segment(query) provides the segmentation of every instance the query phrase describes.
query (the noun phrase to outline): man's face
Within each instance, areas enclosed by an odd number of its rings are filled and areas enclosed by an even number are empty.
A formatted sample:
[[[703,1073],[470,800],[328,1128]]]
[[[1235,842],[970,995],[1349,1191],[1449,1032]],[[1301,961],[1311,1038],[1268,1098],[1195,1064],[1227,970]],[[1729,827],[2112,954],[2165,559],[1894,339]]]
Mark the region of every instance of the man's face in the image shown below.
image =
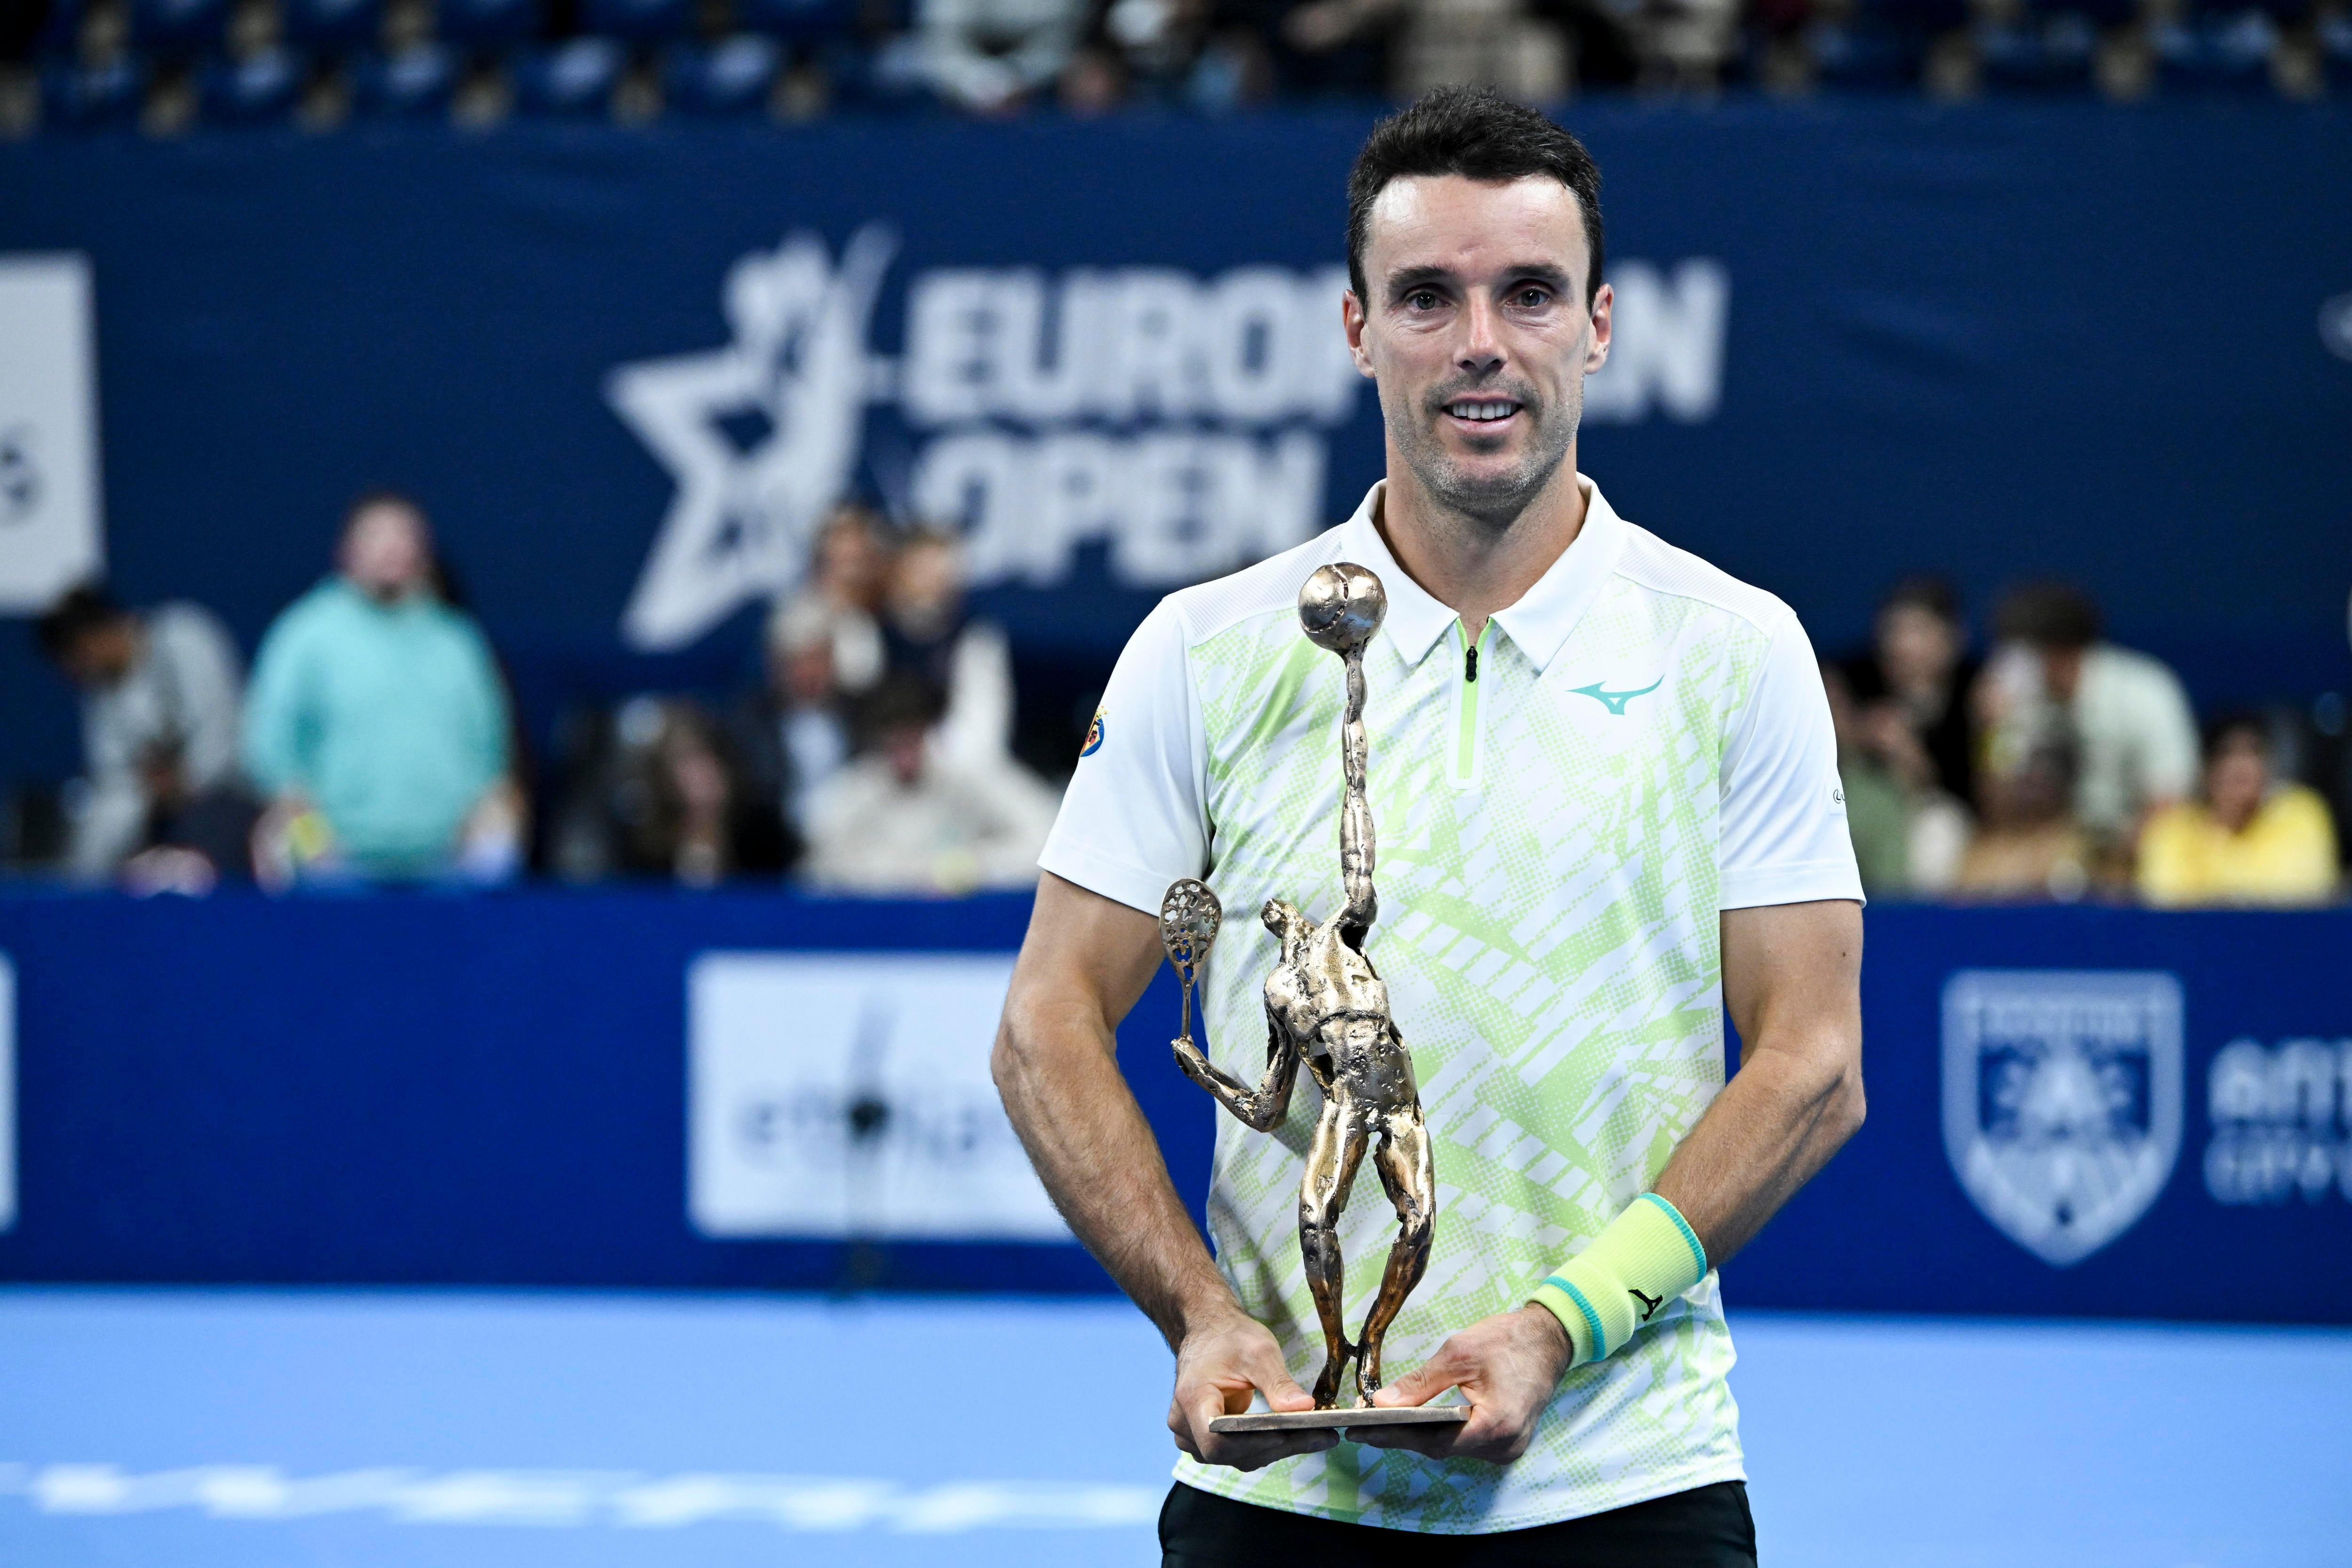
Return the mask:
[[[129,674],[137,658],[138,638],[135,621],[126,615],[80,632],[62,652],[58,660],[70,679],[87,689],[110,689]]]
[[[339,552],[339,565],[345,575],[371,597],[388,604],[406,596],[424,586],[431,558],[431,541],[424,519],[412,508],[391,501],[368,506],[351,521]]]
[[[1958,664],[1961,646],[1958,628],[1932,609],[1919,604],[1903,603],[1889,607],[1878,616],[1878,649],[1882,667],[1890,684],[1903,693],[1940,689]]]
[[[2231,735],[2209,762],[2206,772],[2207,795],[2214,815],[2233,831],[2242,830],[2260,808],[2269,783],[2267,752],[2257,736],[2243,733]]]
[[[1547,176],[1489,184],[1447,174],[1398,179],[1383,188],[1370,213],[1364,259],[1369,300],[1349,296],[1345,308],[1348,337],[1360,369],[1376,379],[1391,447],[1432,496],[1449,509],[1499,529],[1514,521],[1571,455],[1581,411],[1583,378],[1606,361],[1613,296],[1606,286],[1585,306],[1588,252],[1580,206],[1572,192]]]

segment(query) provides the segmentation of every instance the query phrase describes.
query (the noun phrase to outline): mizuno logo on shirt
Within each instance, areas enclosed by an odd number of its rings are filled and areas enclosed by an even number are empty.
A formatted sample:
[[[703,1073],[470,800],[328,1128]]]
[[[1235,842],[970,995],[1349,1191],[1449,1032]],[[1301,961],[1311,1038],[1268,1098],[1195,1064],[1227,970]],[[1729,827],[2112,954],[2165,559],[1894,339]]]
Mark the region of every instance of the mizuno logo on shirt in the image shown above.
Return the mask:
[[[1634,690],[1620,691],[1609,691],[1599,682],[1586,687],[1571,689],[1572,693],[1590,696],[1603,704],[1612,714],[1623,716],[1627,703],[1633,699],[1656,690],[1663,683],[1663,676],[1647,687]]]

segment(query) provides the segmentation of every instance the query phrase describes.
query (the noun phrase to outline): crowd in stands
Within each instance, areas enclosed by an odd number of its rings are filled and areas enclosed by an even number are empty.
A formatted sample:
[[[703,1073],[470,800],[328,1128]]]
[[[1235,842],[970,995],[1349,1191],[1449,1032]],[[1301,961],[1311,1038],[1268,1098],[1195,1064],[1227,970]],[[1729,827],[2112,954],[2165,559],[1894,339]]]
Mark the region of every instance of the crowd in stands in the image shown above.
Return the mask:
[[[62,862],[77,880],[193,894],[248,877],[268,889],[377,883],[499,885],[530,866],[534,816],[509,683],[436,548],[428,520],[413,500],[383,491],[362,498],[346,517],[331,573],[278,617],[262,639],[248,684],[230,634],[205,609],[176,602],[134,612],[89,586],[68,594],[37,626],[42,647],[84,693],[85,774]],[[1013,661],[1003,631],[966,612],[959,544],[945,534],[895,532],[862,507],[842,506],[823,529],[807,586],[776,603],[766,627],[762,681],[730,703],[666,694],[636,695],[576,726],[547,805],[543,866],[566,880],[646,876],[701,887],[732,879],[793,876],[819,889],[942,896],[1030,884],[1059,795],[1013,754]]]
[[[892,525],[856,502],[837,506],[816,537],[804,583],[769,611],[759,680],[730,700],[648,692],[577,716],[537,789],[508,679],[413,500],[376,491],[349,510],[328,575],[279,616],[261,640],[248,684],[227,630],[202,607],[173,602],[134,613],[91,587],[71,592],[37,624],[42,647],[84,693],[85,772],[62,867],[81,881],[192,893],[248,877],[268,889],[359,883],[502,884],[534,868],[560,879],[657,879],[688,886],[779,877],[839,893],[939,896],[1031,885],[1058,794],[1015,754],[1013,664],[1003,631],[969,611],[957,539]],[[2090,598],[2061,582],[2020,584],[1995,606],[1990,654],[1974,655],[1959,596],[1943,578],[1918,575],[1885,595],[1866,648],[1822,663],[1851,831],[1864,885],[1875,895],[1995,900],[2139,900],[2158,906],[2325,903],[2340,887],[2336,826],[2326,797],[2280,766],[2299,751],[2280,714],[2221,713],[2200,733],[2182,683],[2156,658],[2109,642]]]
[[[0,133],[132,126],[166,135],[197,124],[292,124],[326,131],[353,120],[446,120],[478,128],[515,114],[646,121],[667,115],[806,120],[832,111],[1100,114],[1131,105],[1218,114],[1283,100],[1408,98],[1441,81],[1486,81],[1528,102],[1558,102],[1582,89],[1709,93],[1728,87],[1920,90],[1948,99],[1990,92],[2096,92],[2123,100],[2158,92],[2249,92],[2309,99],[2352,89],[2352,15],[2340,0],[0,0]]]
[[[2315,904],[2335,898],[2341,877],[2334,821],[2325,798],[2305,784],[2278,776],[2273,723],[2252,711],[2218,715],[2200,735],[2182,683],[2160,660],[2106,640],[2095,604],[2076,587],[2050,581],[2017,585],[1997,605],[1991,657],[1972,658],[1958,595],[1944,579],[1924,576],[1900,582],[1882,602],[1870,647],[1823,665],[1852,836],[1865,888],[1886,894],[2016,900],[2135,897],[2157,906]]]

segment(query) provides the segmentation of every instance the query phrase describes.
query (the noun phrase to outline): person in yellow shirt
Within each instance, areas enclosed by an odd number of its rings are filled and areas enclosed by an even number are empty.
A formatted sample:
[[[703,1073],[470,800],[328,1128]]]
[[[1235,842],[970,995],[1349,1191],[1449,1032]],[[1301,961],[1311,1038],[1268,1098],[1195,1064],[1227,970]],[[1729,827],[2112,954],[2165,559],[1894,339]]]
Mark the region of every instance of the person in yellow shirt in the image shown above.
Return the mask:
[[[2235,717],[2214,723],[2206,737],[2202,803],[2181,803],[2164,808],[2152,816],[2141,838],[2137,879],[2140,894],[2149,904],[2175,907],[2203,905],[2295,905],[2326,902],[2337,889],[2338,864],[2335,835],[2326,805],[2316,792],[2297,784],[2273,784],[2263,727],[2252,717]]]

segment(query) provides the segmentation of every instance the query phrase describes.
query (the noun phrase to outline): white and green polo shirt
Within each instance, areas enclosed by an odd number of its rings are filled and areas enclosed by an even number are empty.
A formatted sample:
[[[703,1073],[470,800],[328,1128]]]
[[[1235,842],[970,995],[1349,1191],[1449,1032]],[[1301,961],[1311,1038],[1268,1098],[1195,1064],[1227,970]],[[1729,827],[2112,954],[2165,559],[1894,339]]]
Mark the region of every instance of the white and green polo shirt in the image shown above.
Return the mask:
[[[1375,824],[1380,916],[1368,939],[1422,1087],[1441,1199],[1430,1268],[1389,1334],[1384,1361],[1394,1378],[1468,1323],[1525,1303],[1538,1282],[1651,1185],[1724,1082],[1719,910],[1860,896],[1823,690],[1807,637],[1786,605],[1623,521],[1581,476],[1589,505],[1580,535],[1529,592],[1466,647],[1458,617],[1400,569],[1375,524],[1381,486],[1346,523],[1247,571],[1170,595],[1141,625],[1120,658],[1041,864],[1055,875],[1155,916],[1171,880],[1202,877],[1228,912],[1204,975],[1207,1047],[1220,1067],[1255,1083],[1265,1062],[1261,986],[1276,948],[1255,917],[1263,900],[1283,894],[1319,921],[1338,908],[1342,665],[1299,631],[1296,595],[1316,566],[1347,559],[1379,574],[1390,609],[1366,656],[1369,795]],[[1570,1372],[1517,1462],[1444,1462],[1346,1443],[1250,1474],[1180,1460],[1178,1479],[1231,1499],[1338,1519],[1435,1532],[1495,1532],[1577,1517],[1744,1475],[1727,1373],[1733,1352],[1712,1273],[1609,1359]],[[1297,1246],[1297,1188],[1319,1098],[1304,1081],[1283,1127],[1262,1135],[1221,1114],[1208,1215],[1220,1264],[1244,1308],[1272,1329],[1303,1382],[1318,1371],[1324,1351]],[[1343,1217],[1350,1333],[1375,1295],[1396,1219],[1368,1168]]]

